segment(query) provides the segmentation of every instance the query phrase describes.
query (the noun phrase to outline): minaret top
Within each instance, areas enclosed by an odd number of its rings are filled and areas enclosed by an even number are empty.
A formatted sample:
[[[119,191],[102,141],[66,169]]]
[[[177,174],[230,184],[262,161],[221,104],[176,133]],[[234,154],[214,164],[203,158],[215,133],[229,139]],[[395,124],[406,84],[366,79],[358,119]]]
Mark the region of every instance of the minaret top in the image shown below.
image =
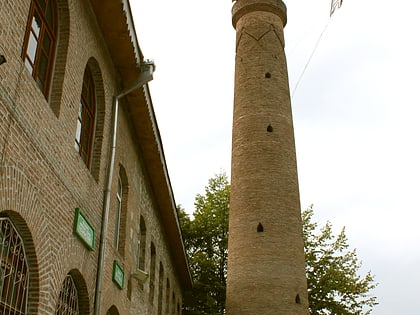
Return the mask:
[[[283,22],[283,28],[287,22],[287,12],[286,7],[282,0],[236,0],[233,6],[232,11],[232,23],[234,28],[236,28],[236,25],[239,19],[246,14],[255,11],[264,11],[273,13],[279,16]]]

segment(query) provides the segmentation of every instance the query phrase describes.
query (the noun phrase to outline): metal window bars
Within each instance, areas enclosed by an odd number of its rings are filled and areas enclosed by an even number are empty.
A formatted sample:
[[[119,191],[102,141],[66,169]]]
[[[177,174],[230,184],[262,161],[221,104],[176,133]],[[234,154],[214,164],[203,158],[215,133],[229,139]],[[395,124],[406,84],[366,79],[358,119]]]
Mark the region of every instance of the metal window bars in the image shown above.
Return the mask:
[[[56,315],[79,315],[78,294],[77,289],[73,280],[69,273],[64,280],[62,288],[60,292],[59,298],[56,310]]]
[[[6,315],[26,315],[28,294],[29,274],[28,266],[23,242],[21,237],[12,223],[9,218],[0,218],[0,313]]]

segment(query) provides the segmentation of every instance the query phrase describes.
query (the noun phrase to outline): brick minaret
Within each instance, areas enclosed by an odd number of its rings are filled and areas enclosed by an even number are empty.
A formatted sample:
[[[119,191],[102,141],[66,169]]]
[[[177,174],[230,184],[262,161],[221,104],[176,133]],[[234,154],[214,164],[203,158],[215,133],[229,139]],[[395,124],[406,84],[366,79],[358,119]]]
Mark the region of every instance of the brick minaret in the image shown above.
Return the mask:
[[[298,183],[294,137],[286,61],[284,50],[283,28],[286,23],[286,8],[281,0],[237,0],[232,9],[233,25],[236,30],[236,51],[232,154],[231,195],[229,237],[229,252],[227,286],[227,315],[299,315],[308,314],[308,307]]]

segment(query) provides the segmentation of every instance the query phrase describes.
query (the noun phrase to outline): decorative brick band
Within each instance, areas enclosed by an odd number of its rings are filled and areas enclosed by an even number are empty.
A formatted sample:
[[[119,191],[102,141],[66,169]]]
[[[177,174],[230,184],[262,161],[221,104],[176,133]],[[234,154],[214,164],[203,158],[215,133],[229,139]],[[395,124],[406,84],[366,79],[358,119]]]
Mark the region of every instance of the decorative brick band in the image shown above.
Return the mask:
[[[276,28],[275,25],[267,23],[267,28],[259,33],[251,32],[253,31],[248,31],[246,27],[243,27],[238,33],[236,43],[236,53],[238,53],[238,48],[244,36],[249,36],[247,37],[251,38],[257,42],[263,41],[265,37],[272,33],[276,36],[282,47],[284,48],[285,44],[284,40],[283,33]],[[269,41],[271,40],[270,38]],[[248,49],[247,47],[246,50]]]
[[[234,28],[236,29],[236,25],[239,19],[243,16],[251,12],[257,11],[261,11],[270,12],[275,14],[279,16],[283,22],[283,28],[287,22],[287,10],[285,5],[282,0],[237,0],[232,9],[232,23]]]

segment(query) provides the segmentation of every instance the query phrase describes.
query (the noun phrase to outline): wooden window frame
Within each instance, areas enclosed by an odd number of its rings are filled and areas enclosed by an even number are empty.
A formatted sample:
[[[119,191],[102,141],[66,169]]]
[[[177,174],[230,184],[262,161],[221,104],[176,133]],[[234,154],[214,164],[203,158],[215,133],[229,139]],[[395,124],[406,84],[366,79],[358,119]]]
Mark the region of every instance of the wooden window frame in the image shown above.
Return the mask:
[[[155,291],[155,287],[156,267],[156,261],[157,257],[156,252],[156,248],[153,242],[151,242],[150,245],[150,268],[149,287],[149,304],[153,306],[154,301]]]
[[[166,314],[170,314],[170,291],[171,289],[170,282],[169,278],[166,278],[166,283],[165,300],[165,306],[164,313]]]
[[[159,274],[158,293],[158,315],[162,315],[163,313],[163,305],[164,307],[163,300],[163,292],[164,282],[164,267],[162,262],[160,262],[159,265]]]
[[[75,147],[79,154],[82,158],[88,168],[91,166],[92,154],[96,121],[96,97],[94,81],[90,68],[87,66],[84,73],[81,97],[77,122],[75,142]]]
[[[57,44],[57,6],[55,0],[44,0],[45,6],[44,10],[40,4],[40,0],[32,0],[29,13],[22,52],[22,59],[46,99],[48,100],[50,91],[51,81],[53,71],[55,55]],[[39,24],[39,28],[38,32],[33,27],[36,17]],[[47,50],[45,46],[46,42],[44,40],[48,37],[50,42]],[[44,63],[45,71],[42,79],[41,64]],[[50,22],[47,16],[49,7],[51,10]],[[33,44],[32,51],[33,56],[31,58],[30,42]]]
[[[123,197],[123,184],[120,174],[118,177],[118,184],[116,198],[116,216],[114,242],[114,246],[119,252],[120,248],[120,240],[121,234],[120,236],[121,226],[122,207]]]
[[[145,260],[146,253],[146,236],[147,230],[144,218],[145,217],[141,216],[140,221],[139,250],[138,269],[144,271],[146,270],[145,267],[146,258]]]

